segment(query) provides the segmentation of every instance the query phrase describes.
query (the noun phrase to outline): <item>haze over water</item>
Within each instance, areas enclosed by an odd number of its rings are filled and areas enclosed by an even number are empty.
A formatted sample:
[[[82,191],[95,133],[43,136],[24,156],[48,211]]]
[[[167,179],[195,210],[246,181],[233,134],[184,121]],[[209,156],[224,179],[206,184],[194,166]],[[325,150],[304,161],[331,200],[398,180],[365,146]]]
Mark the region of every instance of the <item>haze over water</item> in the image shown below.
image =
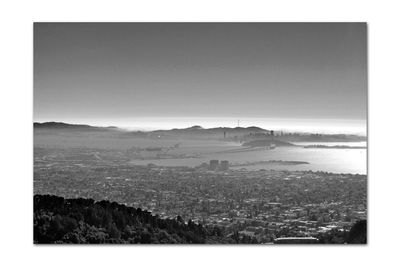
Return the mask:
[[[367,135],[367,29],[365,23],[36,23],[34,29],[34,120],[38,122],[56,121],[74,124],[85,124],[97,126],[115,126],[128,130],[139,130],[148,131],[162,129],[186,128],[198,125],[204,128],[225,127],[256,127],[277,131],[307,133]],[[290,160],[309,161],[310,165],[289,166],[293,168],[309,168],[322,171],[366,173],[366,149],[312,149],[280,147],[270,152],[253,151],[239,154],[226,154],[226,159],[234,160]],[[199,161],[189,159],[171,160],[173,164],[196,165]],[[117,144],[128,149],[135,142],[119,143],[125,141],[113,139],[109,142]],[[203,154],[205,161],[216,156],[210,151]],[[159,164],[169,164],[169,160],[159,160]],[[186,149],[191,150],[193,143],[187,143]]]
[[[99,119],[93,120],[84,118],[62,121],[73,124],[87,124],[97,126],[116,126],[123,129],[148,131],[157,130],[165,130],[177,128],[187,128],[196,125],[206,128],[229,127],[258,127],[269,130],[292,132],[334,134],[353,134],[366,136],[366,121],[359,119],[312,119],[278,118],[261,118],[241,117],[237,118],[231,117],[137,117],[123,118],[103,119]],[[56,117],[45,120],[41,119],[37,122],[57,121]]]
[[[227,149],[238,147],[237,144],[210,143],[208,149],[206,144],[204,144],[200,158],[173,159],[147,160],[132,160],[133,164],[145,165],[151,163],[162,166],[187,166],[194,167],[213,159],[222,160],[229,160],[230,163],[240,163],[276,160],[289,161],[300,161],[307,162],[310,164],[287,165],[271,165],[259,164],[248,166],[242,166],[249,170],[272,169],[278,170],[301,171],[320,171],[338,173],[367,174],[367,149],[307,149],[300,147],[280,147],[273,150],[263,150],[234,153],[215,152],[216,150]],[[314,144],[325,145],[341,145],[366,147],[366,142],[357,142],[351,143],[345,142],[325,143],[317,142],[315,143],[295,143],[301,145],[310,145]],[[199,149],[194,144],[183,142],[182,149],[186,149],[188,152]],[[238,169],[243,167],[235,167],[233,169]]]

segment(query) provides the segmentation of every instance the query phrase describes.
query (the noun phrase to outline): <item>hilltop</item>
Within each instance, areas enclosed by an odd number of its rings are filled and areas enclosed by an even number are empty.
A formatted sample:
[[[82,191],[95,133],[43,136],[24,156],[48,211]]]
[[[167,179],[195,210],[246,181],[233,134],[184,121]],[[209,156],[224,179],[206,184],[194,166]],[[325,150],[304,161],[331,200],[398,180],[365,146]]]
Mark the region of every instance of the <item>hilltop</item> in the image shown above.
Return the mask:
[[[81,130],[85,131],[90,130],[88,131],[99,130],[108,130],[117,129],[119,128],[113,126],[107,127],[101,127],[93,126],[82,124],[71,124],[60,122],[45,122],[41,123],[35,122],[33,123],[34,129],[54,129],[75,130]]]

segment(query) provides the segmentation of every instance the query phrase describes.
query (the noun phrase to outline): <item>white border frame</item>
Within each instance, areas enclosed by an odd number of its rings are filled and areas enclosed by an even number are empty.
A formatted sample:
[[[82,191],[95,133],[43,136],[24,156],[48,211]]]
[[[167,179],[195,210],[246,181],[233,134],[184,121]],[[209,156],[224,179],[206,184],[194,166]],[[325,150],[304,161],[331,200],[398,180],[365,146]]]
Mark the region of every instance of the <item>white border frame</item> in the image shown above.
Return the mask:
[[[2,3],[1,28],[1,97],[1,129],[2,149],[0,153],[2,165],[0,200],[2,213],[0,223],[2,229],[0,262],[4,265],[12,264],[43,265],[120,265],[125,264],[220,265],[291,264],[353,265],[376,264],[387,261],[395,264],[400,260],[396,254],[399,236],[398,224],[400,220],[396,197],[400,182],[397,166],[399,146],[397,138],[399,132],[398,88],[399,51],[400,47],[398,9],[395,1],[354,1],[346,0],[325,1],[309,0],[255,1],[215,0],[191,1],[117,1],[87,0],[49,1],[10,1]],[[369,199],[368,209],[369,217],[368,245],[364,246],[226,246],[187,246],[169,247],[117,246],[72,246],[68,247],[46,246],[33,246],[32,241],[32,86],[32,31],[34,22],[76,22],[80,21],[101,22],[155,21],[230,22],[368,22],[369,48]]]

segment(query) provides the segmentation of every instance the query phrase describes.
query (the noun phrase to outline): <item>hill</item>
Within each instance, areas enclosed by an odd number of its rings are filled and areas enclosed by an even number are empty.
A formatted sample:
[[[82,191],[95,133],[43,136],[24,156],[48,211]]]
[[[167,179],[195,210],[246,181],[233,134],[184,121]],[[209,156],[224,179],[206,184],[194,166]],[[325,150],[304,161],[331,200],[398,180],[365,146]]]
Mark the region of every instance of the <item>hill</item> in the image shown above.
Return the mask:
[[[270,144],[274,144],[276,147],[287,146],[295,146],[294,144],[287,142],[278,140],[266,139],[262,139],[258,140],[254,140],[243,143],[242,146],[251,147],[266,147],[272,145]]]
[[[180,129],[162,130],[157,130],[149,132],[149,136],[173,137],[188,138],[198,138],[202,139],[205,138],[212,139],[210,138],[219,139],[224,139],[222,138],[229,139],[236,138],[251,134],[260,133],[266,133],[270,131],[257,127],[236,127],[232,128],[228,127],[204,128],[200,126],[192,126],[192,127]]]
[[[109,130],[114,130],[119,128],[111,126],[109,127],[99,127],[81,124],[71,124],[60,122],[48,122],[40,123],[36,122],[32,125],[34,125],[34,129],[58,129],[67,130],[88,131]]]
[[[96,202],[92,199],[79,198],[75,199],[65,199],[61,197],[50,195],[34,195],[34,244],[101,244],[105,243],[128,244],[245,244],[258,244],[257,239],[244,235],[234,234],[226,235],[222,229],[216,226],[204,226],[191,221],[185,222],[179,215],[174,219],[163,219],[144,210],[104,200]],[[340,244],[344,243],[355,244],[366,244],[366,220],[356,221],[350,232],[334,230],[317,236],[320,244]]]
[[[153,215],[147,211],[112,202],[106,201],[95,202],[94,200],[81,198],[75,199],[65,199],[61,197],[49,195],[34,195],[34,243],[39,244],[61,243],[74,244],[126,243],[135,244],[187,244],[192,243],[196,244],[207,243],[234,243],[234,239],[222,237],[221,231],[217,228],[206,228],[189,220],[186,224],[179,215],[176,219],[163,219]]]
[[[305,134],[306,133],[300,134],[294,133],[292,134],[290,133],[283,136],[278,136],[279,139],[283,141],[294,142],[352,142],[367,141],[367,137],[366,136],[362,136],[350,134],[311,134],[313,133]]]

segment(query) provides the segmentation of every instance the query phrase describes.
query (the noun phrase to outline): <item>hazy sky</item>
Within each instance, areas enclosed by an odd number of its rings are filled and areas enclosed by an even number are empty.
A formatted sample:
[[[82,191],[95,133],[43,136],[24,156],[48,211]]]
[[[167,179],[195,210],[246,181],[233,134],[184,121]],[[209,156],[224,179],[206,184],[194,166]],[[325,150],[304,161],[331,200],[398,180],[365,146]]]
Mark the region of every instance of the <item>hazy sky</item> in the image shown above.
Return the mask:
[[[135,127],[144,127],[150,123],[155,126],[161,121],[181,122],[191,124],[191,117],[199,122],[213,121],[217,124],[226,120],[232,127],[237,119],[254,122],[271,120],[280,121],[334,121],[339,124],[343,121],[365,124],[367,103],[367,60],[366,23],[250,23],[246,24],[184,23],[93,23],[89,24],[75,23],[36,23],[34,27],[34,121],[50,121],[82,122],[93,124],[123,125]]]

